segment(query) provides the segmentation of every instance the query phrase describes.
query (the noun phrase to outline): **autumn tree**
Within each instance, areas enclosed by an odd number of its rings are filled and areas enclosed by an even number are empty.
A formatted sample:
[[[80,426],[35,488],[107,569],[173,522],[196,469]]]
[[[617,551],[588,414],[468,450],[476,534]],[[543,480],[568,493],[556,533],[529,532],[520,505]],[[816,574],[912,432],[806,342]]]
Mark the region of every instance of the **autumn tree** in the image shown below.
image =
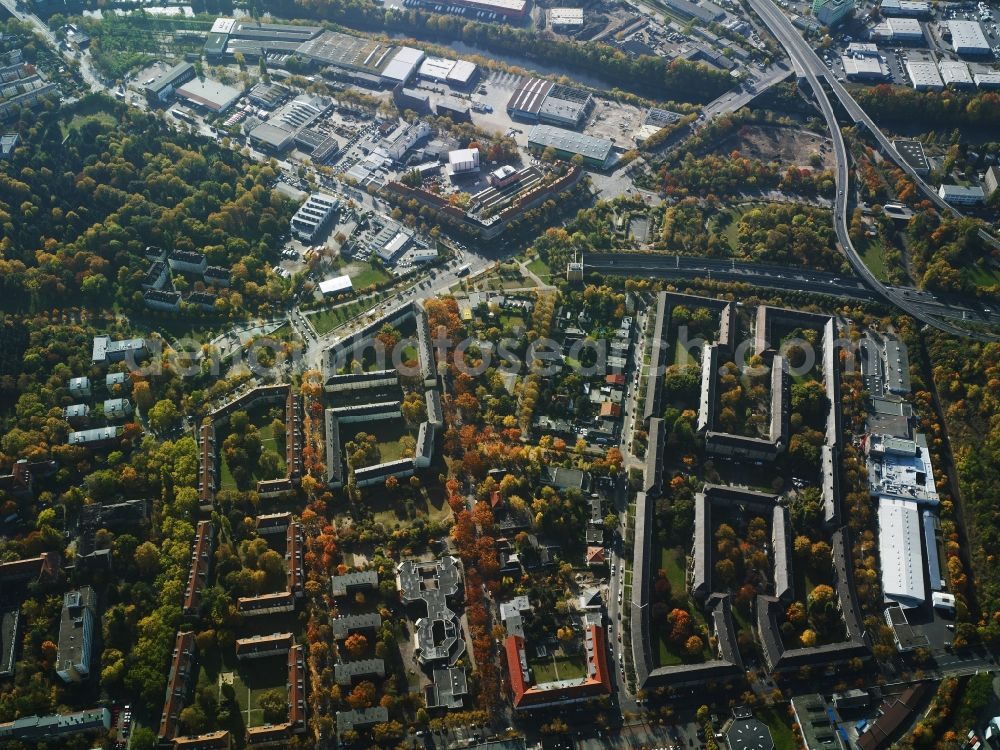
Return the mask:
[[[356,659],[361,657],[366,652],[368,645],[368,640],[362,633],[353,633],[347,637],[344,643],[345,648],[351,656]]]

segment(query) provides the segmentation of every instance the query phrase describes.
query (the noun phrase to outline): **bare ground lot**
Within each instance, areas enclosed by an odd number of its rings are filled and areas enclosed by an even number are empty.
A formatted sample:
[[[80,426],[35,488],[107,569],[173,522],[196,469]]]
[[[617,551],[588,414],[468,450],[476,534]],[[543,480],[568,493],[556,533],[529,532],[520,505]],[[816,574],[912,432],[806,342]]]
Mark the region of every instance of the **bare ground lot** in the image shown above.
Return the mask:
[[[822,169],[833,169],[834,165],[832,147],[828,138],[803,130],[767,126],[749,125],[744,127],[737,133],[721,141],[715,151],[722,153],[730,153],[735,150],[747,157],[768,161],[775,161],[791,166],[812,167],[811,158],[813,154],[819,154],[822,158]]]

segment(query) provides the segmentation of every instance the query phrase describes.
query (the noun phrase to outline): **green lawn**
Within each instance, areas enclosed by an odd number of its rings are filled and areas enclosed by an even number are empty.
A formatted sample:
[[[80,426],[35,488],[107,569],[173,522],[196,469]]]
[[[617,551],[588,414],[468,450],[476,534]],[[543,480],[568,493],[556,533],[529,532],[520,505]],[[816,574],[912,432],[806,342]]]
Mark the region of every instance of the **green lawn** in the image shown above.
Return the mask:
[[[268,415],[271,407],[254,409],[249,412],[251,423],[257,425],[262,445],[262,451],[272,450],[279,456],[279,476],[283,476],[287,469],[286,458],[284,449],[280,448],[271,426],[271,420]],[[221,450],[222,442],[228,434],[228,429],[220,436],[219,447],[219,460],[221,471],[220,487],[227,489],[237,489],[237,485],[227,461]],[[252,487],[258,480],[273,477],[265,477],[260,475],[259,471],[256,466],[251,474],[250,483]]]
[[[884,261],[884,247],[882,241],[878,239],[865,238],[860,244],[860,250],[864,263],[879,280],[887,281],[888,277]]]
[[[549,280],[552,275],[552,271],[546,262],[539,256],[527,264],[527,268],[533,273],[545,281]]]
[[[673,364],[681,366],[692,364],[698,364],[698,362],[694,359],[686,348],[678,345],[679,340],[674,342],[673,348],[674,352],[674,359]]]
[[[963,269],[963,274],[978,287],[988,288],[1000,284],[1000,269],[994,268],[984,268],[979,265],[972,265]]]
[[[383,296],[379,295],[359,301],[354,301],[318,312],[309,315],[309,320],[320,336],[371,309],[376,306]]]
[[[261,726],[265,723],[263,712],[258,705],[259,698],[263,693],[273,689],[278,689],[284,692],[286,688],[287,672],[283,656],[275,656],[241,662],[237,671],[233,673],[233,684],[235,695],[247,727]]]
[[[783,717],[777,708],[773,707],[754,709],[754,716],[769,726],[774,744],[775,750],[796,750],[799,746],[792,731],[789,719]]]
[[[351,278],[353,285],[356,290],[361,290],[373,284],[383,283],[391,278],[385,271],[370,264],[363,264],[356,273],[350,273],[353,265],[348,267],[348,272]]]
[[[530,665],[532,669],[535,684],[542,684],[559,680],[579,678],[586,676],[586,659],[582,654],[560,655],[550,655],[548,657],[532,661]]]
[[[685,556],[681,550],[674,548],[665,548],[661,550],[661,559],[660,566],[665,572],[673,592],[679,592],[685,590],[686,585]]]

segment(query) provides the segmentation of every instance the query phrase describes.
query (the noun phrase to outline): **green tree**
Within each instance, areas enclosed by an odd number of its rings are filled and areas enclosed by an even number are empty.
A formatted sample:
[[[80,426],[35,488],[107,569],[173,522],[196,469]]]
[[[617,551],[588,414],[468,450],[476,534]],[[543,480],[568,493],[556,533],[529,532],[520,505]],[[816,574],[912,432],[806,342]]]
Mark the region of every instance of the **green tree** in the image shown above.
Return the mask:
[[[161,399],[154,404],[147,414],[150,426],[154,431],[161,434],[166,433],[178,427],[180,423],[180,415],[174,402],[165,399]]]
[[[274,724],[279,723],[285,720],[287,716],[287,696],[284,690],[277,689],[272,689],[261,694],[258,699],[258,705],[263,711],[265,722]]]

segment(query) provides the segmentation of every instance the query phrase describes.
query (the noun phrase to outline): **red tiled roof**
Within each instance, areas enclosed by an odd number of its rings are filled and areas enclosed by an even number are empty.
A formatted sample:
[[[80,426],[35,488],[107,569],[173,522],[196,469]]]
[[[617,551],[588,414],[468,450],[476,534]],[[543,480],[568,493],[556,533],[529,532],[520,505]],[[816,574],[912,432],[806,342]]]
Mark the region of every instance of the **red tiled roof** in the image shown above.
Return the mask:
[[[588,546],[586,554],[586,561],[589,563],[601,563],[606,560],[604,547],[598,546]]]
[[[165,699],[158,736],[162,739],[167,740],[173,738],[177,731],[177,725],[180,713],[185,706],[189,681],[192,671],[192,661],[195,649],[194,633],[190,631],[179,631],[176,636],[174,650],[172,654]]]
[[[610,402],[603,402],[600,411],[600,416],[604,417],[607,416],[616,417],[621,415],[621,407],[617,404]]]
[[[616,373],[614,374],[610,374],[606,376],[606,384],[611,385],[624,385],[626,380],[624,374],[620,373]]]
[[[607,665],[607,650],[605,629],[600,626],[592,625],[588,627],[593,641],[594,657],[593,656],[594,674],[583,679],[576,684],[541,689],[527,682],[520,666],[525,646],[524,639],[518,636],[509,636],[505,643],[505,647],[514,708],[521,708],[611,694],[610,674]]]

